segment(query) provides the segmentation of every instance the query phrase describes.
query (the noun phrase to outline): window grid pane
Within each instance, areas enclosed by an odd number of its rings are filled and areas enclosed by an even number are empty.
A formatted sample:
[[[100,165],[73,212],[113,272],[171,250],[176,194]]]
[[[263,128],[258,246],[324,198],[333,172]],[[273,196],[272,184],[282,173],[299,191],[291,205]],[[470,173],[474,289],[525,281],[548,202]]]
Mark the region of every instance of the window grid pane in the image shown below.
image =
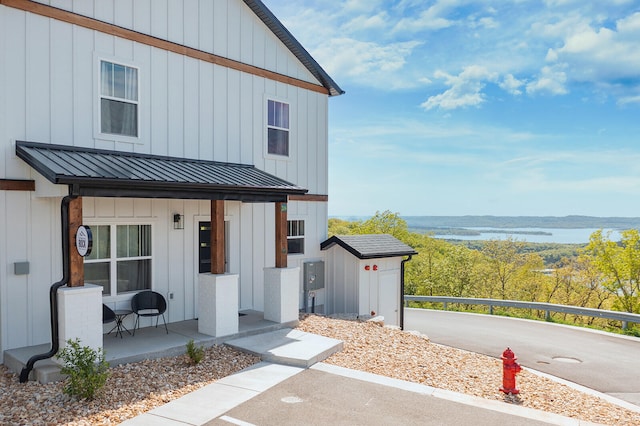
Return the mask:
[[[101,132],[106,133],[134,137],[138,137],[138,70],[134,68],[101,60],[100,71],[100,91],[101,95],[100,104]]]

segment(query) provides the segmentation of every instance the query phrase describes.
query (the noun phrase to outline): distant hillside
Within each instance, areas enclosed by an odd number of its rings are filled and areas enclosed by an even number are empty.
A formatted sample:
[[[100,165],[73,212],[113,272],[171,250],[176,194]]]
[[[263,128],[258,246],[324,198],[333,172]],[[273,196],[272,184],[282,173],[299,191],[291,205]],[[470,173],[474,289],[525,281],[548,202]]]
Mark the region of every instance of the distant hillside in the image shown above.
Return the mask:
[[[477,227],[496,228],[559,228],[566,229],[603,228],[620,230],[629,229],[640,229],[640,217],[607,217],[573,216],[556,217],[550,216],[402,216],[410,229],[457,228]]]

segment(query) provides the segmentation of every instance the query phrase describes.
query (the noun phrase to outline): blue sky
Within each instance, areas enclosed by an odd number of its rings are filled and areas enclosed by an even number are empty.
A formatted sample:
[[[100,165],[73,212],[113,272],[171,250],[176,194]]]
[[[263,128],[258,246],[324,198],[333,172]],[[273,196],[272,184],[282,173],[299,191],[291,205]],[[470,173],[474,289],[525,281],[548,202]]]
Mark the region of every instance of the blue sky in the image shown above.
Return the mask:
[[[330,216],[370,215],[387,209],[405,215],[547,215],[640,216],[640,2],[627,0],[466,1],[462,0],[262,0],[347,93],[329,100],[329,212]]]

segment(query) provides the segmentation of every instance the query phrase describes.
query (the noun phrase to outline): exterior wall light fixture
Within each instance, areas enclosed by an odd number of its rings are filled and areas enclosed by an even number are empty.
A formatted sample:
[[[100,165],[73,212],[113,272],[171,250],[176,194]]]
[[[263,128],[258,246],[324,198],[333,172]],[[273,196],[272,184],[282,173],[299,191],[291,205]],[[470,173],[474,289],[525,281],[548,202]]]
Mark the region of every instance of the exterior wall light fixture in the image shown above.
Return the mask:
[[[176,214],[173,214],[173,229],[180,230],[184,229],[184,216],[178,213],[174,213]]]

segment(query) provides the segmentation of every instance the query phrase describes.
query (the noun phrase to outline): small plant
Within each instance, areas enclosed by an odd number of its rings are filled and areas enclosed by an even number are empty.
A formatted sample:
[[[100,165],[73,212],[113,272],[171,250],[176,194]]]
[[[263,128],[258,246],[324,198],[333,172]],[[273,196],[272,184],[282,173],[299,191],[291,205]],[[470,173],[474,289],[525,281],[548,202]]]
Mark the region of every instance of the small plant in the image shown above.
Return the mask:
[[[68,376],[68,378],[63,390],[65,394],[83,399],[93,399],[99,390],[104,386],[109,375],[109,364],[105,361],[104,352],[101,348],[97,351],[87,346],[81,346],[79,339],[67,340],[67,345],[58,353],[58,358],[62,360],[64,364],[60,372]]]
[[[193,364],[197,364],[203,359],[204,355],[204,346],[196,346],[193,339],[188,341],[186,348],[186,352],[190,359]]]

